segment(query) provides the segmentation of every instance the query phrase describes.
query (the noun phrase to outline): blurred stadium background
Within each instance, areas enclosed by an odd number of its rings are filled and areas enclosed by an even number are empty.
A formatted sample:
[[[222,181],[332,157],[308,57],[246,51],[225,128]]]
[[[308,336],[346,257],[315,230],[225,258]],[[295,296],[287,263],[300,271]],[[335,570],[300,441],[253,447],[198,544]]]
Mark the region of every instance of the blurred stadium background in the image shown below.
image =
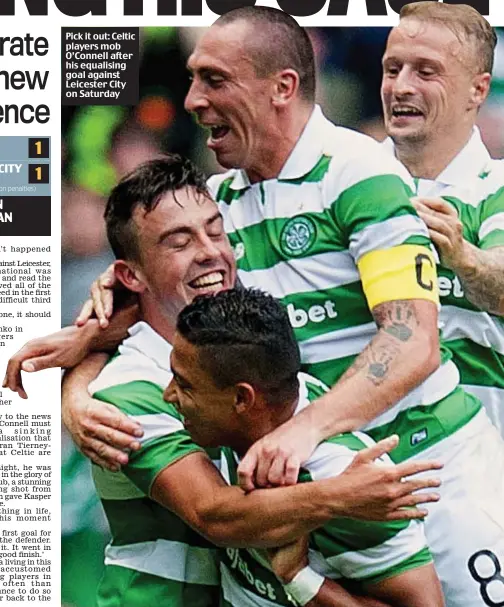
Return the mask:
[[[82,302],[86,299],[91,282],[113,259],[107,244],[103,221],[103,213],[108,193],[118,180],[140,163],[166,152],[177,152],[190,157],[209,174],[220,170],[205,145],[206,135],[183,109],[183,102],[189,83],[186,61],[202,29],[158,27],[141,29],[140,102],[134,107],[98,106],[62,107],[62,326],[72,323]],[[379,93],[381,74],[381,59],[389,28],[312,28],[308,30],[315,48],[319,73],[317,99],[332,122],[363,131],[380,140],[384,138]],[[66,607],[94,607],[96,590],[103,566],[103,549],[108,539],[107,526],[93,488],[88,463],[77,451],[64,430],[62,454],[62,601]],[[494,158],[504,157],[504,27],[498,30],[499,40],[491,95],[480,115],[479,121],[484,140]]]

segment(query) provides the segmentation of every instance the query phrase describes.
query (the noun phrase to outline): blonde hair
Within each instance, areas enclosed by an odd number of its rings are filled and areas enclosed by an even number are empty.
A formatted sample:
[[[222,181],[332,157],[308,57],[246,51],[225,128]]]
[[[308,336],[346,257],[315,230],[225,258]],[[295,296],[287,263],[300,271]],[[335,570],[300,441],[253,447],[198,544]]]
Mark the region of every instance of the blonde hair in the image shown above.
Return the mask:
[[[474,45],[473,60],[478,73],[493,72],[494,51],[497,43],[497,37],[494,29],[482,15],[474,8],[465,4],[445,4],[430,0],[418,2],[413,2],[404,6],[400,12],[400,19],[410,18],[433,23],[449,28],[462,44],[468,41]]]

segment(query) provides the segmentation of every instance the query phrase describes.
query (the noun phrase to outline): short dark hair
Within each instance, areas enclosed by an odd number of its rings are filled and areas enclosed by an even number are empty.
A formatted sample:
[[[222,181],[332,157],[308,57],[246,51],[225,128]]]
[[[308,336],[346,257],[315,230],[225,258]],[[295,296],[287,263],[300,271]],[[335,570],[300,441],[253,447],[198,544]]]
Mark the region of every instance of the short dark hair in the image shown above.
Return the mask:
[[[146,214],[154,210],[162,197],[167,192],[174,192],[188,187],[195,188],[198,193],[206,197],[210,197],[206,184],[206,179],[203,173],[197,169],[191,161],[175,154],[171,154],[152,160],[140,165],[120,181],[113,189],[108,199],[104,215],[109,243],[117,259],[140,260],[140,254],[136,231],[136,227],[132,218],[134,210],[139,206],[143,208]]]
[[[478,73],[492,73],[494,57],[494,52],[497,42],[497,36],[495,30],[483,16],[474,7],[464,4],[440,4],[436,1],[427,0],[420,2],[412,2],[404,6],[400,12],[400,19],[409,18],[436,24],[449,28],[463,45],[470,41],[474,46],[474,64]]]
[[[216,385],[222,389],[243,381],[249,383],[261,391],[269,404],[282,404],[296,397],[298,388],[297,375],[301,366],[299,349],[285,307],[271,296],[258,290],[235,288],[213,295],[198,297],[178,314],[177,331],[185,339],[198,348],[200,363],[211,375]]]
[[[305,101],[314,102],[316,89],[315,62],[313,49],[309,36],[293,17],[281,10],[269,7],[248,6],[229,11],[217,19],[214,25],[221,26],[241,20],[247,21],[253,28],[253,33],[246,42],[258,76],[264,77],[284,69],[293,69],[298,73],[300,80],[299,94]]]

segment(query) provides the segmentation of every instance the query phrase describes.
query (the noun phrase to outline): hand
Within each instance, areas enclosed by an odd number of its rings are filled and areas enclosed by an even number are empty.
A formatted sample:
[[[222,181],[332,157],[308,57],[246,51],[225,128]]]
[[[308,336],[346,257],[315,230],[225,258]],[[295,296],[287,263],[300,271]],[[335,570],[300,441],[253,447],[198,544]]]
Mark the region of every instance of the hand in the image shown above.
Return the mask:
[[[56,367],[69,368],[79,363],[89,351],[94,331],[93,322],[87,326],[80,328],[74,326],[65,328],[57,332],[44,337],[34,339],[28,342],[9,359],[2,386],[18,393],[20,397],[26,399],[28,397],[23,385],[21,371],[33,372]]]
[[[299,538],[295,541],[281,547],[267,549],[268,558],[272,569],[275,574],[283,584],[289,583],[302,569],[308,565],[308,535]]]
[[[394,465],[391,461],[375,463],[377,459],[393,450],[399,442],[398,436],[394,435],[360,451],[349,465],[338,478],[341,482],[345,478],[348,482],[347,488],[338,484],[338,497],[348,504],[347,512],[339,515],[366,520],[405,520],[423,518],[428,514],[426,509],[417,508],[418,504],[433,502],[439,500],[439,495],[433,492],[423,493],[415,493],[416,491],[440,486],[440,480],[435,478],[423,478],[409,479],[408,477],[423,472],[442,468],[442,464],[438,462],[407,461]]]
[[[240,487],[247,492],[259,487],[266,487],[296,484],[301,464],[308,459],[320,441],[318,434],[306,422],[302,415],[297,415],[292,418],[259,440],[250,447],[238,468],[238,478]]]
[[[114,264],[112,264],[92,283],[90,291],[91,298],[87,300],[81,309],[75,323],[77,326],[81,326],[95,314],[101,327],[104,328],[108,327],[109,320],[112,315],[113,309],[114,289],[119,288],[122,284],[115,278]]]
[[[93,399],[88,395],[73,391],[67,394],[63,393],[62,402],[62,417],[64,423],[81,452],[96,464],[112,471],[118,471],[121,465],[126,465],[129,460],[128,454],[124,450],[137,450],[141,447],[137,439],[142,436],[143,432],[140,425],[132,420],[113,405]]]
[[[448,202],[440,198],[425,198],[415,197],[410,200],[421,218],[427,226],[430,236],[438,251],[441,262],[444,266],[456,272],[465,262],[467,244],[463,237],[463,225],[458,216],[456,209]]]

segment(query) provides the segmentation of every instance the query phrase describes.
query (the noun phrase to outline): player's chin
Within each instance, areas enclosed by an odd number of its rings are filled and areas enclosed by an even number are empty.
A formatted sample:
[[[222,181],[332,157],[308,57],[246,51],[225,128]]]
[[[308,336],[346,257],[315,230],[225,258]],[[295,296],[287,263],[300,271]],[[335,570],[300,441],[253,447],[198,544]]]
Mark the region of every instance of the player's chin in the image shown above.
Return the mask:
[[[184,424],[185,429],[190,435],[193,442],[200,446],[204,448],[209,448],[219,446],[214,444],[211,438],[207,436],[203,433],[198,431],[192,424],[186,421]]]

